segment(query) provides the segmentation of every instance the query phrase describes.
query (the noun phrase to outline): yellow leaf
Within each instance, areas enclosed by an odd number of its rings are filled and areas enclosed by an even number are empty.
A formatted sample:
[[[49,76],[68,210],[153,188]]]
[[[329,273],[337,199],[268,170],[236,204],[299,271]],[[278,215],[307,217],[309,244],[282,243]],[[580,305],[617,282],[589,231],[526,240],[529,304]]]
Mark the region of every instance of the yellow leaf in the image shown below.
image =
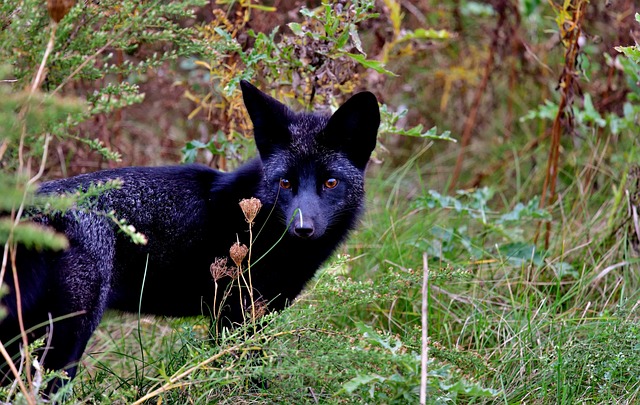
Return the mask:
[[[211,66],[207,63],[203,61],[197,60],[199,61],[195,61],[195,65],[207,68],[208,70],[212,70]]]
[[[258,5],[254,4],[250,4],[248,7],[263,11],[273,12],[277,10],[277,8],[272,6]]]
[[[394,32],[394,36],[399,36],[401,27],[402,15],[400,5],[397,1],[393,0],[384,0],[385,5],[389,8],[389,16],[391,20]]]

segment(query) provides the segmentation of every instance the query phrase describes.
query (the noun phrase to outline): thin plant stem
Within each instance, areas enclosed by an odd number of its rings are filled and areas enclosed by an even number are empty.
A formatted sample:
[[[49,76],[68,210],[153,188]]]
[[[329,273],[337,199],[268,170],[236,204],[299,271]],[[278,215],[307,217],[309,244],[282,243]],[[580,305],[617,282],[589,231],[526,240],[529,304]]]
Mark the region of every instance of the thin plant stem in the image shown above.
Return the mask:
[[[10,355],[6,350],[5,346],[3,344],[0,340],[0,353],[7,363],[11,371],[16,377],[16,381],[19,387],[21,392],[28,393],[28,391],[24,383],[19,377],[20,373],[13,362]],[[30,395],[25,395],[26,400],[30,404],[35,404],[35,402]]]
[[[276,206],[279,195],[280,189],[279,187],[275,197],[275,200],[272,205],[271,209],[268,214],[267,217],[258,231],[255,238],[256,239],[252,239],[252,242],[257,240],[259,237],[262,231],[265,227],[267,223],[274,211]]]
[[[235,262],[238,267],[237,272],[238,270],[238,279],[237,277],[238,283],[239,295],[240,305],[240,309],[242,317],[243,324],[246,323],[246,318],[244,310],[243,300],[242,293],[242,288],[241,279],[243,280],[245,285],[247,285],[246,281],[243,274],[242,267],[242,263],[241,261],[239,262]],[[239,239],[238,237],[237,244],[240,245]]]
[[[8,255],[11,256],[12,271],[18,321],[23,346],[26,375],[28,387],[32,387],[32,381],[28,339],[22,314],[22,302],[16,263],[16,255],[17,245],[12,242],[14,228],[18,226],[24,210],[27,194],[32,186],[40,179],[44,172],[46,164],[49,143],[51,139],[51,134],[46,134],[40,167],[38,172],[26,183],[20,205],[17,211],[13,210],[14,220],[4,247],[2,266],[0,270],[0,285],[2,284],[8,263]],[[28,101],[34,95],[45,76],[45,66],[54,46],[57,27],[57,23],[52,23],[49,40],[39,67],[31,86]],[[22,131],[19,142],[18,154],[19,160],[19,173],[24,173],[25,169],[24,156],[25,139],[27,133],[25,116],[29,107],[29,101],[21,109],[19,115],[22,120]],[[29,404],[35,404],[35,392],[28,391],[21,380],[20,375],[9,356],[6,361],[18,381],[19,387]]]
[[[218,326],[219,314],[218,310],[216,308],[217,304],[217,300],[218,284],[217,280],[214,277],[214,294],[213,311],[215,319],[214,320],[215,327],[215,331],[216,337],[219,333]]]
[[[25,329],[22,307],[21,294],[16,266],[16,248],[15,244],[11,248],[11,253],[12,273],[14,285],[14,289],[16,300],[16,309],[21,337],[25,355],[24,358],[26,369],[27,382],[30,388],[32,384],[30,369],[30,360],[28,344],[28,338]],[[29,403],[35,403],[35,399],[26,392],[23,392]],[[16,378],[20,379],[19,374],[16,374]]]
[[[575,90],[577,80],[576,69],[580,47],[578,43],[582,30],[582,21],[584,17],[587,2],[579,1],[572,15],[572,28],[566,40],[567,48],[565,55],[565,62],[559,82],[560,94],[560,100],[551,130],[551,144],[539,207],[543,208],[551,206],[556,200],[556,189],[560,152],[560,143],[563,132],[567,133],[571,131],[565,128],[567,123],[571,124],[572,120],[566,120],[567,111],[571,108],[572,100],[572,94]],[[545,221],[545,248],[549,248],[551,231],[551,222]],[[537,242],[540,230],[540,223],[533,241]]]
[[[247,263],[247,269],[249,281],[249,292],[251,303],[251,314],[254,331],[254,334],[256,330],[255,325],[255,319],[256,315],[255,308],[255,303],[253,293],[253,288],[251,272],[251,259],[253,240],[253,234],[252,232],[253,224],[249,222],[249,233],[250,237],[249,242],[249,247]]]
[[[295,217],[295,216],[299,210],[299,208],[294,211],[294,212],[291,218],[287,224],[287,226],[282,234],[273,246],[272,246],[259,258],[254,262],[254,265],[260,261],[263,258],[282,240],[286,234],[287,230],[293,221]]]
[[[429,273],[427,253],[423,253],[423,269],[422,300],[421,316],[422,330],[421,368],[420,400],[420,405],[426,405],[426,398],[427,378],[428,372],[427,368],[428,364],[428,293]]]
[[[141,328],[142,299],[145,286],[148,269],[149,259],[149,254],[147,254],[146,257],[145,267],[139,299],[137,326],[137,335],[141,356],[142,369],[141,371],[144,376],[145,364],[145,358],[144,349],[142,341]]]
[[[32,95],[40,85],[44,77],[44,72],[47,60],[53,49],[55,42],[55,37],[58,25],[57,23],[52,23],[51,31],[49,40],[42,60],[36,75],[32,83],[31,90]]]

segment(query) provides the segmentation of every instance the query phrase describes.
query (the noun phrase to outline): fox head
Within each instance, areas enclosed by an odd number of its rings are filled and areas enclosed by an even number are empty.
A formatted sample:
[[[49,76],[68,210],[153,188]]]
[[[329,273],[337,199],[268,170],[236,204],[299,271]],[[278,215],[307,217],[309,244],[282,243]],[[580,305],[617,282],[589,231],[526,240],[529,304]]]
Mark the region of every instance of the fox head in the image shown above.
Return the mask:
[[[364,204],[364,170],[375,146],[380,119],[378,102],[371,92],[362,92],[354,95],[331,116],[314,113],[295,113],[283,104],[259,90],[248,82],[241,81],[244,102],[254,127],[254,137],[263,167],[263,181],[261,194],[264,203],[275,204],[275,211],[283,224],[290,224],[288,231],[291,236],[304,239],[318,239],[338,228],[343,231],[352,227]]]

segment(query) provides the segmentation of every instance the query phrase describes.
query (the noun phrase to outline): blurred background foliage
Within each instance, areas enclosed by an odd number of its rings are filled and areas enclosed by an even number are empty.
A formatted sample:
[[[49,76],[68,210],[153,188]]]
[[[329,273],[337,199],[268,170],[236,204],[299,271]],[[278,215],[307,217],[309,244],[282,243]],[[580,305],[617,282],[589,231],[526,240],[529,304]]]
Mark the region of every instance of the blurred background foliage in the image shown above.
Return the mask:
[[[72,396],[77,402],[130,401],[158,396],[163,382],[168,402],[275,402],[416,403],[419,382],[421,283],[429,268],[430,402],[632,403],[639,398],[638,361],[640,282],[637,254],[640,245],[638,143],[640,107],[640,22],[635,1],[537,0],[442,1],[416,0],[305,1],[301,0],[62,1],[6,0],[0,7],[0,213],[0,242],[29,242],[60,249],[65,243],[53,234],[40,238],[19,218],[27,205],[54,203],[32,197],[39,181],[112,167],[198,162],[229,171],[255,153],[238,85],[243,78],[296,108],[330,112],[356,90],[372,90],[380,100],[383,118],[379,143],[369,169],[369,209],[361,227],[341,253],[346,254],[322,271],[299,303],[272,320],[256,340],[241,344],[232,336],[216,346],[198,344],[198,321],[166,328],[137,320],[125,323],[107,319],[93,342]],[[238,354],[252,343],[269,354],[259,362]],[[220,353],[226,361],[178,373]],[[135,328],[143,339],[137,342],[126,338]],[[256,378],[269,380],[269,388],[254,385]],[[7,401],[22,393],[4,392]]]

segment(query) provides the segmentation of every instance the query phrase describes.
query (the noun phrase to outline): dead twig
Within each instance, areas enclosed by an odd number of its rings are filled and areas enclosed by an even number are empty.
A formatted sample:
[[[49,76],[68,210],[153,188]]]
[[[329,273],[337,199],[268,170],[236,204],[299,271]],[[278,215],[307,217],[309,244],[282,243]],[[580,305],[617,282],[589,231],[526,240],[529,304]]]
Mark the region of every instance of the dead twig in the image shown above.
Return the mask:
[[[421,315],[422,329],[421,369],[420,400],[420,405],[426,405],[427,370],[428,362],[428,291],[429,275],[428,260],[426,252],[423,255],[423,270],[422,301]]]
[[[560,150],[560,141],[563,130],[570,132],[573,124],[570,108],[573,102],[574,89],[577,84],[577,64],[580,48],[578,41],[581,35],[581,25],[587,2],[583,0],[579,0],[573,11],[570,21],[566,21],[560,27],[562,34],[563,42],[567,48],[565,54],[565,64],[561,73],[558,86],[561,92],[561,98],[551,131],[551,142],[545,178],[540,203],[540,208],[548,207],[555,202]],[[547,221],[545,225],[545,248],[548,248],[550,242],[551,222]],[[536,233],[535,239],[537,243],[540,229],[540,224]]]

